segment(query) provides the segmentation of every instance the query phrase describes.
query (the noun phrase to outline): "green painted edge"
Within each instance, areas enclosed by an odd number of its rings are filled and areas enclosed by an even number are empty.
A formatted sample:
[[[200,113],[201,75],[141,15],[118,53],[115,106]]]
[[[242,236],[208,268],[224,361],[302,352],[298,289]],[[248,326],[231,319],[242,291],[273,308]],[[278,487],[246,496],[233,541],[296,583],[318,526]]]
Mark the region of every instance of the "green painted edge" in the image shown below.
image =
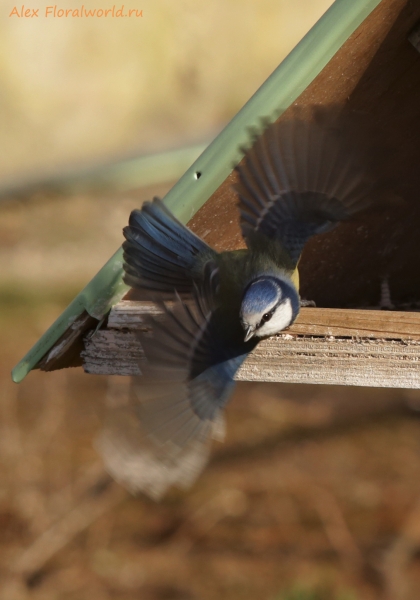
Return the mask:
[[[241,157],[239,148],[249,142],[249,128],[260,129],[262,118],[273,122],[287,107],[291,105],[321,71],[342,45],[378,4],[382,0],[336,0],[333,4],[231,121],[180,179],[164,198],[166,204],[182,222],[187,223],[192,217],[228,176]],[[48,351],[81,313],[85,310],[95,318],[101,319],[128,289],[122,281],[122,252],[120,248],[11,372],[13,381],[20,382]]]

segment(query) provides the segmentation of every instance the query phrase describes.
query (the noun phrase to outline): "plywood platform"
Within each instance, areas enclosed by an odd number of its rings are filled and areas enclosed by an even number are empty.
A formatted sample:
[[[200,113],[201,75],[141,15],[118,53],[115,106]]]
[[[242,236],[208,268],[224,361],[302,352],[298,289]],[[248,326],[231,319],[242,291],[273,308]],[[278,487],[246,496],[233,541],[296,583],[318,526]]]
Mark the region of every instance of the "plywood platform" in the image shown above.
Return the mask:
[[[386,311],[303,308],[296,323],[281,335],[262,341],[249,356],[237,374],[236,380],[329,384],[386,387],[420,388],[420,313]],[[137,330],[146,328],[145,321],[151,310],[157,311],[150,303],[125,301],[116,305],[110,313],[107,329],[99,330],[85,341],[85,349],[82,355],[85,372],[96,374],[141,375],[142,350],[136,335]]]

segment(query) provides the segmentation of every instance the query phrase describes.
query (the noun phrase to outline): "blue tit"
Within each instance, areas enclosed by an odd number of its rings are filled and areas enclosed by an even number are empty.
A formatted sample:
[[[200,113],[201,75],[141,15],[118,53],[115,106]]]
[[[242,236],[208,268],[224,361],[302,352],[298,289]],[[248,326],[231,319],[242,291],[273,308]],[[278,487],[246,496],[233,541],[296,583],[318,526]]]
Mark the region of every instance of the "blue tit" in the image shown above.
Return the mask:
[[[124,258],[125,282],[161,305],[164,317],[150,319],[152,335],[138,333],[148,362],[142,368],[144,375],[134,383],[139,402],[136,412],[146,433],[163,455],[184,456],[186,448],[205,443],[213,433],[233,388],[235,372],[260,339],[277,334],[293,323],[300,309],[298,263],[305,244],[312,236],[329,231],[341,221],[347,220],[371,205],[375,186],[368,174],[362,148],[348,143],[336,121],[331,121],[327,110],[313,107],[305,117],[297,110],[291,112],[291,116],[269,126],[254,142],[236,169],[239,181],[235,189],[239,199],[240,224],[247,249],[218,253],[176,219],[158,197],[131,213],[128,226],[124,230]]]

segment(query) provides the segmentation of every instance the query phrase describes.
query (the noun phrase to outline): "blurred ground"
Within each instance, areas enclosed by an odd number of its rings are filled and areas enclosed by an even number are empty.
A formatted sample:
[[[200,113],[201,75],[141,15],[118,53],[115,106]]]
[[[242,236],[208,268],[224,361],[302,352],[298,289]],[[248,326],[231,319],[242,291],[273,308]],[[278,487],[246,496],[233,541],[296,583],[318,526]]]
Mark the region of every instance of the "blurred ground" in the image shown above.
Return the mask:
[[[108,478],[91,443],[102,425],[107,395],[118,393],[122,378],[87,376],[79,369],[50,373],[32,372],[20,386],[11,383],[9,371],[78,291],[77,280],[85,276],[83,254],[99,267],[119,242],[119,232],[130,209],[150,195],[150,189],[122,197],[38,198],[4,206],[1,213],[2,243],[0,254],[3,284],[0,289],[0,387],[1,391],[0,472],[0,596],[1,600],[62,599],[227,600],[263,598],[269,600],[416,600],[420,583],[420,392],[263,384],[240,384],[228,411],[227,443],[215,446],[210,464],[191,492],[173,491],[158,505],[144,497],[134,498]],[[16,285],[16,269],[20,272],[21,286]]]
[[[33,372],[18,387],[10,381],[10,370],[121,243],[121,232],[130,210],[155,194],[163,195],[167,188],[158,186],[128,194],[37,195],[3,202],[0,207],[0,600],[255,600],[417,600],[420,581],[420,392],[307,386],[240,384],[228,410],[227,443],[215,446],[210,464],[191,492],[173,491],[158,505],[143,497],[134,498],[107,477],[92,444],[104,417],[106,398],[118,392],[122,379],[88,376],[79,369],[50,373]],[[221,127],[238,110],[331,2],[327,0],[215,1],[211,3],[144,1],[142,23],[14,21],[7,17],[14,3],[2,2],[0,18],[0,95],[1,184],[125,154],[166,148],[206,137]]]

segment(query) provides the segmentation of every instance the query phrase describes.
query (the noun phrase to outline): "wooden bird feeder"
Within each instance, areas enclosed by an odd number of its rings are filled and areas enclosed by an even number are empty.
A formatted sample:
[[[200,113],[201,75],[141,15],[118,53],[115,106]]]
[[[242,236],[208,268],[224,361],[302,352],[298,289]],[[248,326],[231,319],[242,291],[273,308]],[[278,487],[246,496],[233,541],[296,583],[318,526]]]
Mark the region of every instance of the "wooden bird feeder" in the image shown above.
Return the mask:
[[[242,158],[238,149],[249,141],[249,127],[261,129],[262,119],[275,120],[284,118],[290,105],[336,104],[367,113],[393,151],[392,175],[398,183],[398,193],[407,201],[354,223],[346,223],[308,243],[300,263],[301,297],[315,301],[317,308],[303,308],[295,324],[282,334],[261,342],[239,371],[237,377],[241,380],[420,388],[420,311],[420,254],[419,250],[420,208],[420,1],[410,0],[337,0],[314,27],[165,197],[165,202],[177,216],[216,249],[234,249],[242,246],[235,195],[231,188],[237,177],[231,168]],[[135,301],[121,279],[122,254],[120,249],[12,372],[14,380],[19,381],[34,367],[47,371],[81,364],[88,373],[129,375],[138,373],[141,350],[135,334],[136,328],[143,327],[142,316],[153,309],[150,304]],[[388,310],[370,310],[389,288]]]

